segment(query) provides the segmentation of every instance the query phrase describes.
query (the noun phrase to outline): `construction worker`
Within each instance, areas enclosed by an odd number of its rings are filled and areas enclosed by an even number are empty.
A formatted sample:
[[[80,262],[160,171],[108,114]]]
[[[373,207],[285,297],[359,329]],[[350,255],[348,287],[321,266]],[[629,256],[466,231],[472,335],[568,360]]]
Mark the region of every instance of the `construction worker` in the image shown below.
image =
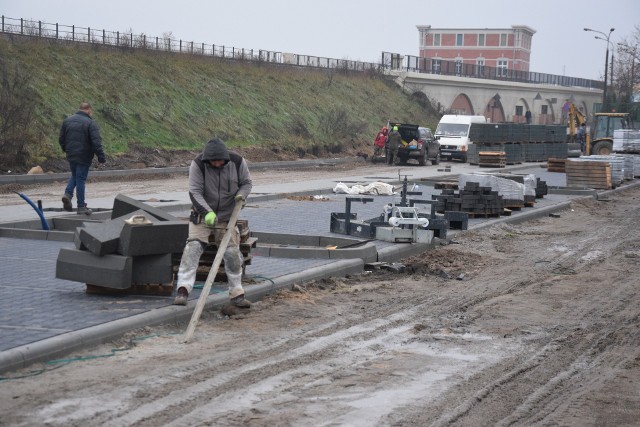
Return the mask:
[[[402,143],[402,139],[401,135],[398,131],[398,126],[393,126],[392,130],[389,134],[388,138],[387,161],[387,165],[393,165],[395,160],[396,164],[398,161],[397,157],[398,149],[401,143]]]
[[[379,156],[382,154],[386,144],[388,133],[388,129],[385,125],[380,132],[378,132],[374,140],[374,156]]]
[[[586,123],[581,123],[580,127],[578,128],[577,137],[577,142],[580,143],[582,153],[586,154],[585,150],[585,146],[586,140],[585,142],[586,128]]]
[[[102,145],[99,127],[93,119],[93,113],[91,104],[83,101],[76,113],[63,120],[59,135],[59,144],[68,161],[71,173],[62,199],[63,209],[69,212],[73,211],[72,199],[75,190],[77,197],[77,213],[89,215],[93,212],[88,208],[85,199],[85,185],[93,158],[97,155],[99,163],[103,164],[106,160]]]
[[[177,277],[177,295],[173,303],[175,305],[187,305],[188,294],[192,291],[200,258],[212,235],[215,240],[215,244],[219,246],[236,203],[244,203],[252,188],[252,181],[246,161],[238,154],[229,152],[222,140],[216,138],[209,141],[205,146],[203,152],[192,161],[189,170],[189,195],[192,202],[192,212],[189,224],[189,232],[186,246],[183,252]],[[240,238],[237,227],[232,230],[232,235],[223,257],[225,270],[229,287],[230,304],[240,308],[250,308],[251,302],[247,300],[241,282],[243,258],[239,248]]]

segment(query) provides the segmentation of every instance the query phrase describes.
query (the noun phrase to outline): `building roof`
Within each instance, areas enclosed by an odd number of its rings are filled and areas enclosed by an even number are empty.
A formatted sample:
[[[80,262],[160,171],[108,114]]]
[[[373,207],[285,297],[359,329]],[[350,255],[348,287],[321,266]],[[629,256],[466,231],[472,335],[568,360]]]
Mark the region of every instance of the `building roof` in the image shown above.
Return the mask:
[[[483,31],[486,32],[511,32],[515,30],[522,30],[528,32],[532,35],[536,33],[536,30],[528,26],[524,25],[512,25],[511,28],[437,28],[430,25],[417,25],[416,27],[420,30],[433,30],[449,32],[479,32]]]

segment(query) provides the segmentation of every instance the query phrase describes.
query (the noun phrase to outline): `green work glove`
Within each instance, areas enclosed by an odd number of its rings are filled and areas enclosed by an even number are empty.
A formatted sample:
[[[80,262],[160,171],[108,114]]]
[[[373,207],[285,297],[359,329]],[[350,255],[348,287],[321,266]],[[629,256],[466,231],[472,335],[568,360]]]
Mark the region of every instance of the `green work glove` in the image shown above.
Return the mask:
[[[213,212],[208,212],[205,216],[205,224],[208,226],[213,226],[215,222],[216,218],[216,214]]]
[[[242,194],[238,194],[235,197],[235,201],[237,202],[246,200],[245,199],[245,198]]]

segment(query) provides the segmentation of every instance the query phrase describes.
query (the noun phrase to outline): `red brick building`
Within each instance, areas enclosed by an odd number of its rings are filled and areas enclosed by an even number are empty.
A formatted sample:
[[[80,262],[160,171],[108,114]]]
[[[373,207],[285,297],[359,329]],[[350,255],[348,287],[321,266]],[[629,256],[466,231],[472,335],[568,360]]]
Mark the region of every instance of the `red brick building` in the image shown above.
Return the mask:
[[[512,25],[510,29],[469,29],[433,28],[429,25],[419,25],[419,57],[431,59],[432,72],[439,73],[440,61],[450,61],[456,64],[471,64],[480,68],[487,67],[496,68],[499,76],[502,72],[506,76],[508,70],[529,71],[532,37],[536,31],[528,26],[520,25]]]

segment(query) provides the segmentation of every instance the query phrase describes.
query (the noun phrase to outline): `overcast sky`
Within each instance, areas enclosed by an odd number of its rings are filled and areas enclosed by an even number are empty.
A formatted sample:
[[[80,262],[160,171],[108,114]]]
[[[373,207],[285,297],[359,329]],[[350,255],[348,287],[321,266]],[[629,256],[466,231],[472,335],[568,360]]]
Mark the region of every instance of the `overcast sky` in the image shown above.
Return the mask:
[[[0,0],[0,14],[13,18],[24,18],[75,26],[118,31],[132,30],[152,36],[159,36],[170,30],[175,38],[202,43],[303,54],[326,57],[379,62],[382,51],[418,56],[418,31],[415,25],[430,25],[435,28],[509,28],[513,25],[526,25],[536,30],[532,46],[531,71],[595,79],[602,79],[606,42],[594,39],[597,34],[582,31],[585,26],[607,33],[610,28],[616,28],[610,39],[615,43],[630,38],[636,27],[640,27],[640,0],[585,0],[581,1],[545,0],[516,1],[498,0],[313,0],[186,0],[178,1],[156,0],[114,0],[92,1],[66,0]]]

